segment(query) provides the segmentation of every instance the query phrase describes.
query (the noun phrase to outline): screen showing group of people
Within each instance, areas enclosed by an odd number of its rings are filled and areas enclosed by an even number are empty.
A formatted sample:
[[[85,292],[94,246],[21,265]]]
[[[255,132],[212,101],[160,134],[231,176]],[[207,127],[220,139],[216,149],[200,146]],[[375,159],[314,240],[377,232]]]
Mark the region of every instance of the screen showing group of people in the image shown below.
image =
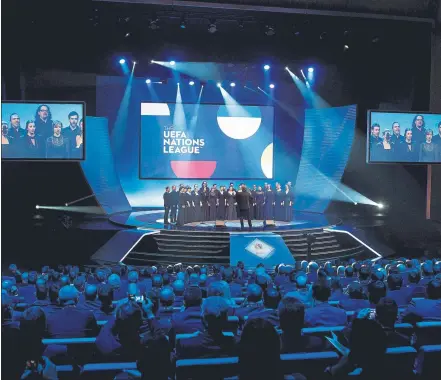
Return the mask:
[[[221,220],[237,220],[239,212],[236,197],[238,192],[247,191],[250,195],[249,211],[251,219],[262,220],[292,221],[293,213],[294,195],[291,182],[284,184],[276,182],[274,186],[268,183],[248,187],[243,184],[230,183],[229,186],[212,184],[203,181],[201,185],[195,184],[166,187],[163,197],[165,210],[164,224],[175,223],[180,226],[188,223]]]
[[[80,160],[84,159],[84,103],[78,103],[10,103],[2,103],[2,124],[1,155],[2,159],[31,160],[36,159],[63,160],[67,159]]]
[[[441,163],[441,114],[422,114],[387,112],[376,112],[372,111],[370,114],[370,129],[368,162],[398,162],[421,163]]]

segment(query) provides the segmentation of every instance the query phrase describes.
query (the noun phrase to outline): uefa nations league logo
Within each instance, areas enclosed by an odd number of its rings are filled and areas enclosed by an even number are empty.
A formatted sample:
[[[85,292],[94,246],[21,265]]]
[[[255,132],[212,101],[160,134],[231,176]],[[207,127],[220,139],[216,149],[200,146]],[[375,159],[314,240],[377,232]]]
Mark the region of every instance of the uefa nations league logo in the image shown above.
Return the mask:
[[[259,239],[254,239],[246,248],[246,250],[252,254],[260,258],[261,259],[266,259],[270,257],[275,252],[275,248]]]

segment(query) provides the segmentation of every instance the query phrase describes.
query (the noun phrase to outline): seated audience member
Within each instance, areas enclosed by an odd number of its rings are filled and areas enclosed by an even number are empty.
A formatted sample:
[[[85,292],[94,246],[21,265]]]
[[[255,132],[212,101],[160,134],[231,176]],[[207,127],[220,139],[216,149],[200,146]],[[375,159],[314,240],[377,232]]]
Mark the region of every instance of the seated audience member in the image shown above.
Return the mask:
[[[368,285],[370,281],[370,277],[371,273],[370,268],[368,265],[362,265],[359,270],[358,273],[358,281],[361,285],[363,288],[365,293],[367,293],[367,291]]]
[[[180,307],[183,305],[184,299],[185,285],[184,281],[180,280],[175,280],[172,284],[172,288],[175,295],[174,304],[173,302],[173,307]]]
[[[251,312],[263,310],[262,297],[262,290],[260,286],[256,284],[250,284],[247,288],[247,295],[242,305],[235,310],[235,315],[239,317],[242,321],[246,315],[247,317]]]
[[[327,368],[325,372],[331,376],[337,378],[347,378],[348,374],[358,367],[363,369],[360,375],[356,377],[363,380],[384,380],[392,378],[385,365],[385,357],[387,346],[386,335],[379,323],[370,319],[355,319],[353,323],[349,338],[350,352],[347,356],[343,356],[338,363]]]
[[[60,289],[60,287],[58,283],[54,283],[50,286],[48,296],[49,294],[49,298],[50,304],[45,308],[58,308],[59,306],[58,298]]]
[[[412,300],[408,306],[401,315],[401,321],[405,323],[414,323],[422,321],[441,321],[441,280],[435,279],[428,283],[426,290],[427,299]]]
[[[49,338],[78,338],[96,336],[99,330],[94,314],[91,311],[81,307],[77,307],[78,299],[78,291],[72,286],[66,286],[60,289],[59,296],[60,308],[55,310],[51,313],[47,313],[47,327],[46,336]]]
[[[421,277],[420,273],[417,269],[413,269],[408,272],[408,283],[407,287],[409,290],[411,299],[412,298],[424,298],[426,295],[426,287],[419,284]]]
[[[387,297],[392,299],[396,302],[399,307],[403,307],[407,305],[411,300],[411,296],[410,292],[408,288],[402,287],[403,282],[401,274],[390,274],[387,278],[387,284],[388,288],[387,293]]]
[[[377,281],[375,282],[371,282],[368,287],[368,297],[370,304],[371,308],[375,308],[378,303],[380,299],[386,296],[387,290],[386,285],[381,281]]]
[[[98,297],[100,304],[100,309],[93,312],[97,320],[103,321],[107,321],[112,318],[115,310],[113,306],[113,288],[109,284],[105,284],[100,287],[98,291]]]
[[[108,285],[112,288],[113,294],[113,299],[117,301],[121,299],[125,298],[127,291],[127,282],[122,282],[120,277],[118,274],[114,273],[110,275],[107,281]]]
[[[225,299],[229,307],[228,314],[229,316],[235,315],[236,305],[235,301],[231,299],[231,297],[229,291],[229,287],[227,283],[223,281],[215,281],[217,282],[212,282],[209,286],[207,293],[208,293],[208,297],[215,296],[219,296]]]
[[[271,323],[274,327],[278,328],[279,326],[278,306],[281,299],[280,293],[276,289],[272,288],[268,288],[263,295],[263,302],[264,308],[255,310],[248,314],[248,319],[259,318],[265,319]]]
[[[50,302],[48,298],[48,290],[47,283],[44,279],[39,279],[38,281],[37,279],[36,290],[36,301],[31,305],[33,306],[37,306],[44,307],[49,306]]]
[[[240,284],[233,282],[234,272],[233,273],[233,268],[229,267],[224,270],[223,275],[223,280],[227,282],[230,288],[230,293],[233,298],[242,296],[242,288]]]
[[[35,286],[37,278],[36,277],[36,272],[30,272],[32,273],[24,272],[22,274],[22,283],[19,288],[19,296],[24,298],[24,302],[30,304],[31,304],[36,301],[35,296]],[[11,285],[12,287],[12,282]]]
[[[199,284],[199,275],[196,273],[191,273],[188,279],[188,286],[198,286]]]
[[[340,301],[338,302],[344,301],[349,299],[348,295],[343,292],[343,288],[341,284],[341,279],[338,277],[332,277],[331,282],[331,297],[328,299],[331,301]]]
[[[184,299],[185,310],[180,312],[174,313],[171,319],[171,329],[169,335],[172,346],[174,346],[174,338],[176,334],[188,334],[204,330],[201,311],[202,297],[202,291],[197,287],[190,287],[185,290]]]
[[[282,283],[281,284],[278,288],[282,296],[286,295],[289,292],[295,291],[296,289],[296,277],[297,273],[301,273],[301,271],[296,272],[295,270],[291,271],[288,277],[289,281],[286,281]],[[306,279],[306,274],[304,273],[303,273],[305,277]]]
[[[23,359],[28,360],[34,360],[40,358],[45,348],[41,341],[44,338],[46,326],[46,317],[43,309],[37,306],[32,306],[24,311],[22,319],[20,322],[20,339]],[[23,361],[23,369],[25,363]]]
[[[343,287],[346,287],[351,283],[357,280],[356,279],[354,276],[354,269],[352,268],[353,267],[349,265],[345,267],[344,272],[345,277],[341,279],[341,283]]]
[[[308,278],[304,272],[300,272],[294,275],[294,279],[296,286],[296,290],[286,293],[284,297],[293,297],[297,299],[304,304],[306,308],[311,307],[313,303],[312,294],[312,288],[307,284]]]
[[[289,267],[282,264],[278,267],[277,272],[277,274],[274,279],[274,285],[279,288],[285,283],[290,281],[289,280],[290,269]]]
[[[203,298],[207,298],[207,293],[208,295],[207,288],[207,275],[205,274],[201,274],[199,277],[199,288],[201,289]],[[202,267],[201,270],[203,269]]]
[[[104,325],[96,339],[96,348],[101,355],[107,357],[114,357],[118,360],[135,361],[139,356],[143,342],[140,335],[140,331],[142,324],[142,312],[141,307],[136,303],[130,301],[119,306],[116,311],[115,318]]]
[[[98,291],[97,286],[92,284],[88,284],[85,289],[85,300],[83,306],[88,309],[94,311],[99,310],[101,306],[101,302],[97,300],[97,295]]]
[[[410,338],[406,336],[395,331],[395,324],[397,320],[398,314],[398,305],[394,299],[387,297],[383,297],[379,302],[376,307],[376,320],[382,327],[386,334],[387,344],[387,348],[395,347],[406,346],[410,345]]]
[[[419,283],[419,284],[423,286],[427,286],[427,285],[433,278],[434,277],[433,266],[432,266],[426,262],[421,265],[421,271],[422,277]]]
[[[339,265],[337,268],[337,276],[341,278],[343,278],[345,274],[345,267],[343,265]]]
[[[206,299],[202,306],[203,323],[205,328],[204,331],[197,333],[192,337],[181,339],[176,342],[176,353],[177,359],[192,358],[230,357],[236,354],[236,347],[235,336],[224,335],[223,331],[227,324],[228,318],[228,304],[222,297],[214,296]]]
[[[173,305],[174,301],[174,294],[171,288],[162,288],[159,294],[159,307],[156,313],[156,317],[154,323],[157,330],[162,332],[168,335],[169,332],[172,326],[171,319],[174,313]]]
[[[280,342],[278,334],[272,324],[262,318],[257,318],[247,322],[242,333],[240,341],[238,345],[239,367],[239,380],[245,380],[276,379],[280,380],[285,379],[280,360]]]
[[[171,346],[166,336],[164,335],[154,335],[148,342],[148,346],[143,346],[140,352],[140,357],[137,361],[137,367],[141,374],[141,379],[168,380],[174,378],[170,360],[171,350]]]
[[[317,283],[313,285],[313,297],[315,306],[306,310],[305,315],[305,326],[311,327],[322,326],[342,326],[347,324],[347,317],[345,311],[330,305],[328,301],[331,291],[329,285],[322,283]]]
[[[308,264],[307,271],[307,282],[310,283],[315,283],[317,280],[317,272],[319,269],[319,265],[315,262],[311,262]]]
[[[80,294],[82,297],[85,289],[86,281],[86,280],[85,276],[81,276],[83,275],[76,277],[73,282],[73,284]],[[79,302],[82,303],[84,302]]]
[[[339,306],[343,309],[347,311],[356,311],[365,308],[369,308],[370,304],[366,297],[366,296],[360,283],[356,282],[351,282],[348,286],[347,290],[349,298],[341,300]]]
[[[320,351],[324,349],[325,345],[323,339],[314,336],[302,335],[302,329],[304,325],[305,313],[305,305],[293,297],[286,296],[279,302],[278,311],[280,322],[280,327],[282,331],[281,340],[283,353],[310,352]]]

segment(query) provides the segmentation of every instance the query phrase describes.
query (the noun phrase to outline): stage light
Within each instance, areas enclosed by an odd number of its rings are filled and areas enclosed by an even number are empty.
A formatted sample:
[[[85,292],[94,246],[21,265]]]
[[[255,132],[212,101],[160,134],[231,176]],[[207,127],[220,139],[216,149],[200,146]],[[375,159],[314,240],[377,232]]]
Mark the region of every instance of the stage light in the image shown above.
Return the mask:
[[[150,84],[151,83],[151,79],[146,79],[146,84]]]
[[[231,87],[235,87],[236,86],[235,82],[231,82],[230,85]]]
[[[68,207],[68,203],[65,203],[65,206]]]
[[[289,67],[287,66],[286,65],[285,70],[289,71]]]
[[[35,206],[37,210],[41,207],[38,205]]]
[[[266,65],[263,66],[265,67],[263,67],[265,71],[267,71],[271,68],[270,67],[267,63]]]
[[[169,62],[170,66],[174,66],[176,63],[176,62],[172,60],[172,61]]]
[[[208,32],[212,34],[216,33],[217,32],[217,28],[216,21],[215,19],[210,19],[209,21]]]
[[[266,28],[265,33],[267,36],[271,36],[275,35],[276,32],[274,27],[269,25],[266,25],[265,28]]]
[[[221,87],[221,82],[217,82],[217,87],[221,88],[219,87]]]
[[[314,72],[314,68],[313,67],[309,67],[308,69],[308,73],[312,73],[311,74]]]
[[[133,65],[136,65],[137,63],[137,61],[133,61]]]
[[[153,59],[149,62],[151,63],[154,63],[155,61]]]
[[[191,86],[192,86],[196,83],[194,81],[190,81],[189,84]]]
[[[344,47],[344,51],[347,51],[349,49],[349,45],[346,45],[345,43]]]
[[[182,18],[180,23],[180,27],[181,29],[185,29],[187,25],[185,18]]]
[[[383,209],[384,207],[385,206],[381,203],[378,203],[377,206],[379,209]]]
[[[130,37],[131,33],[130,32],[126,32],[128,33],[125,33],[125,38],[126,38]]]
[[[354,205],[358,205],[358,203],[356,202],[354,202]]]
[[[276,88],[274,87],[276,86],[272,83],[268,86],[272,89]]]
[[[122,65],[126,63],[126,60],[123,58],[122,57],[119,61],[120,64]]]

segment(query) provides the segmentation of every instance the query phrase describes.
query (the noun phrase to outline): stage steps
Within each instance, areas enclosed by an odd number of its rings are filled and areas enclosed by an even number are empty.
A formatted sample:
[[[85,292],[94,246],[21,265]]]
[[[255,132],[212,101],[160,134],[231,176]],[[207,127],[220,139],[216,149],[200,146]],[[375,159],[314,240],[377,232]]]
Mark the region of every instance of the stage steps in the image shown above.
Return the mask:
[[[312,230],[294,231],[278,231],[273,233],[280,235],[296,260],[306,260],[308,248],[307,237],[308,234],[312,235],[315,239],[311,247],[311,256],[312,260],[319,262],[338,259],[343,259],[351,257],[358,258],[371,257],[363,245],[348,236],[319,229],[310,229]]]
[[[223,232],[209,232],[177,230],[169,230],[163,229],[152,237],[157,245],[157,251],[153,252],[145,249],[141,246],[135,246],[125,260],[126,264],[142,265],[169,264],[174,264],[179,262],[185,265],[210,265],[214,264],[225,265],[229,264],[230,258],[230,237],[229,233]]]

